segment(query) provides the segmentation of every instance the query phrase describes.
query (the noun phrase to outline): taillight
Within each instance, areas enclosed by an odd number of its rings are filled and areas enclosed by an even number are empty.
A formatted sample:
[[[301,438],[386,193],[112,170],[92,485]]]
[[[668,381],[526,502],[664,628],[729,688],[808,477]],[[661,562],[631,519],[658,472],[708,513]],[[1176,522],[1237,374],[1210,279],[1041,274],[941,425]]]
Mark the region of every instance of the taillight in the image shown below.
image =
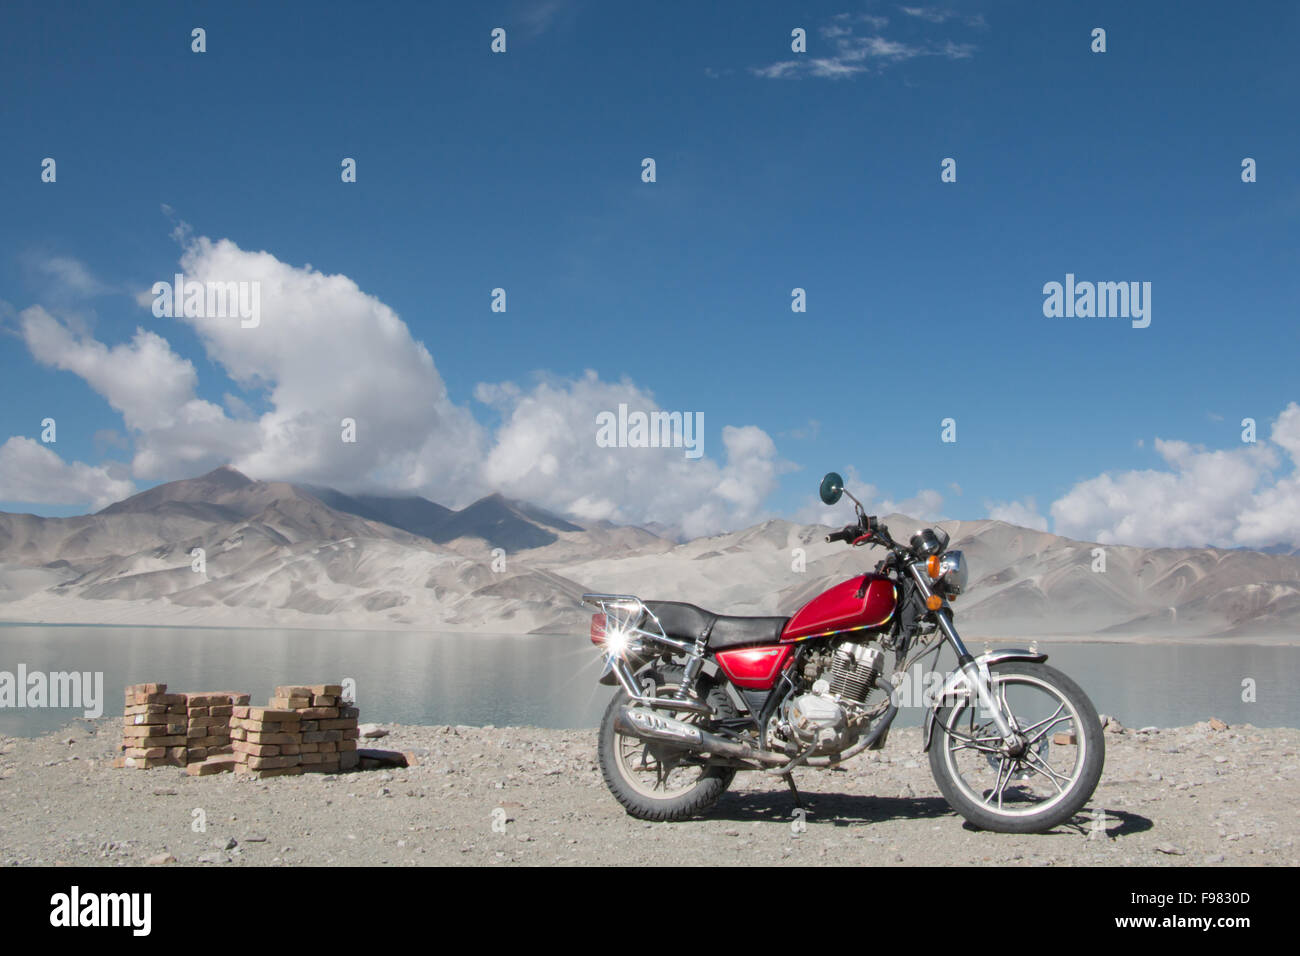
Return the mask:
[[[592,643],[598,645],[604,644],[606,636],[606,615],[603,613],[596,613],[592,615],[590,637]]]

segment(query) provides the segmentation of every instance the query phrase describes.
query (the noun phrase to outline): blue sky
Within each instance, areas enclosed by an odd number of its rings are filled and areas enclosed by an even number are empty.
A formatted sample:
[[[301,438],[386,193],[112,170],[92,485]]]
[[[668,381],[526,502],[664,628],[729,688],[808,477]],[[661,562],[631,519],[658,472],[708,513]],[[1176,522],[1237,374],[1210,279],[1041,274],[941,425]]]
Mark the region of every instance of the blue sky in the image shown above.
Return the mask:
[[[391,310],[431,355],[459,440],[415,435],[425,449],[482,445],[454,466],[402,459],[400,422],[378,471],[234,443],[247,470],[354,486],[397,484],[451,503],[494,489],[613,520],[660,520],[689,511],[699,531],[774,515],[817,517],[810,500],[823,470],[851,471],[885,505],[952,517],[1013,516],[1099,541],[1256,544],[1300,538],[1291,485],[1300,255],[1295,4],[1254,3],[1248,16],[1211,4],[552,4],[135,4],[119,8],[9,2],[0,16],[0,204],[0,439],[39,439],[41,418],[57,419],[56,465],[17,443],[0,462],[0,509],[77,514],[105,489],[142,488],[212,463],[212,444],[196,428],[187,455],[159,451],[176,436],[136,413],[136,429],[86,376],[35,355],[21,316],[37,306],[80,344],[128,345],[143,327],[194,370],[193,395],[248,423],[284,404],[196,325],[153,315],[138,296],[178,270],[185,244],[201,236],[350,281]],[[552,397],[570,429],[586,436],[588,406],[625,393],[578,387],[588,369],[638,400],[705,415],[705,461],[683,464],[678,451],[638,449],[633,469],[564,448],[551,470],[530,471],[529,413]],[[1151,325],[1138,330],[1123,318],[1045,318],[1042,287],[1070,273],[1082,280],[1151,282]],[[1187,514],[1150,517],[1168,500],[1220,502],[1212,523]],[[357,380],[382,394],[384,354]],[[1258,420],[1259,445],[1242,445],[1242,418]],[[507,53],[490,53],[490,30],[507,29]],[[357,183],[340,182],[341,158],[357,159]],[[207,29],[207,53],[190,52],[192,27]],[[489,311],[492,288],[507,289],[508,312]],[[807,30],[808,53],[790,52],[792,28]],[[807,313],[790,311],[792,288],[807,289]],[[944,157],[957,160],[957,183],[939,181]],[[40,182],[45,156],[57,159],[57,183]],[[1258,182],[1241,182],[1242,158],[1256,159]],[[957,419],[957,442],[939,440],[943,418]],[[1106,29],[1106,53],[1090,51],[1092,28]],[[641,182],[642,158],[655,158],[657,182]],[[722,426],[753,426],[751,431],[727,445]],[[332,341],[326,316],[308,337]],[[338,376],[323,357],[317,387]],[[34,465],[51,471],[33,492]],[[363,352],[364,335],[337,344]],[[717,499],[713,485],[744,486]]]

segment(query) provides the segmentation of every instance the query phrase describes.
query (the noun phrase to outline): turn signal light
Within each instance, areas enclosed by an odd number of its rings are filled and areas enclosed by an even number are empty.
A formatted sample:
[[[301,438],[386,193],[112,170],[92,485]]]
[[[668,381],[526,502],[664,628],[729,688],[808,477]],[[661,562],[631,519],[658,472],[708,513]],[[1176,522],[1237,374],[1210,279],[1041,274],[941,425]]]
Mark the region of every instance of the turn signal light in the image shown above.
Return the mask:
[[[592,615],[590,638],[593,644],[600,645],[604,643],[606,639],[607,620],[605,613],[597,613]]]
[[[943,598],[938,595],[932,595],[927,598],[926,603],[928,609],[933,611],[941,608],[943,604]]]
[[[937,579],[940,575],[940,560],[939,555],[935,554],[930,556],[927,560],[926,564],[927,572],[932,579]]]

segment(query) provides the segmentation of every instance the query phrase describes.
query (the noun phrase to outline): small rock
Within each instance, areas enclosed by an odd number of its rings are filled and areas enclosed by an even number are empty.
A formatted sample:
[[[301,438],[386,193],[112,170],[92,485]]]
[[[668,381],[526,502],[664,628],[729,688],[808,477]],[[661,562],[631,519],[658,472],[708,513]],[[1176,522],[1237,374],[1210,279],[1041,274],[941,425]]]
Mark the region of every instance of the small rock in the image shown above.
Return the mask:
[[[176,863],[177,859],[169,853],[162,853],[150,857],[145,861],[149,865],[162,865]]]
[[[250,834],[245,837],[245,842],[254,843],[260,843],[267,842],[267,837],[263,834]]]
[[[1177,845],[1171,844],[1162,844],[1154,846],[1154,850],[1163,854],[1180,856],[1185,855],[1185,850]]]
[[[1209,726],[1212,731],[1224,731],[1230,728],[1228,725],[1217,717],[1212,717],[1209,721]]]
[[[238,845],[236,840],[232,838],[225,838],[217,837],[212,840],[212,846],[219,850],[229,850],[233,849]]]
[[[376,739],[388,736],[389,731],[378,724],[372,723],[366,723],[359,726],[360,736],[370,739]]]

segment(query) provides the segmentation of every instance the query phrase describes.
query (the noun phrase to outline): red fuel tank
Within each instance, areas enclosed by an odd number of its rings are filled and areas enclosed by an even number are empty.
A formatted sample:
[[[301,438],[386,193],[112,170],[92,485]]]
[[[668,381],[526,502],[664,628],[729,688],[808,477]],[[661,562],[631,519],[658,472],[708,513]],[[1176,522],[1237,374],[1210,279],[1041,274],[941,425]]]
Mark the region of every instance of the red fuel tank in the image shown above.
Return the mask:
[[[896,585],[888,576],[874,574],[855,577],[834,586],[809,602],[790,619],[781,636],[781,642],[793,642],[840,632],[882,627],[890,622],[896,609],[897,599]]]

